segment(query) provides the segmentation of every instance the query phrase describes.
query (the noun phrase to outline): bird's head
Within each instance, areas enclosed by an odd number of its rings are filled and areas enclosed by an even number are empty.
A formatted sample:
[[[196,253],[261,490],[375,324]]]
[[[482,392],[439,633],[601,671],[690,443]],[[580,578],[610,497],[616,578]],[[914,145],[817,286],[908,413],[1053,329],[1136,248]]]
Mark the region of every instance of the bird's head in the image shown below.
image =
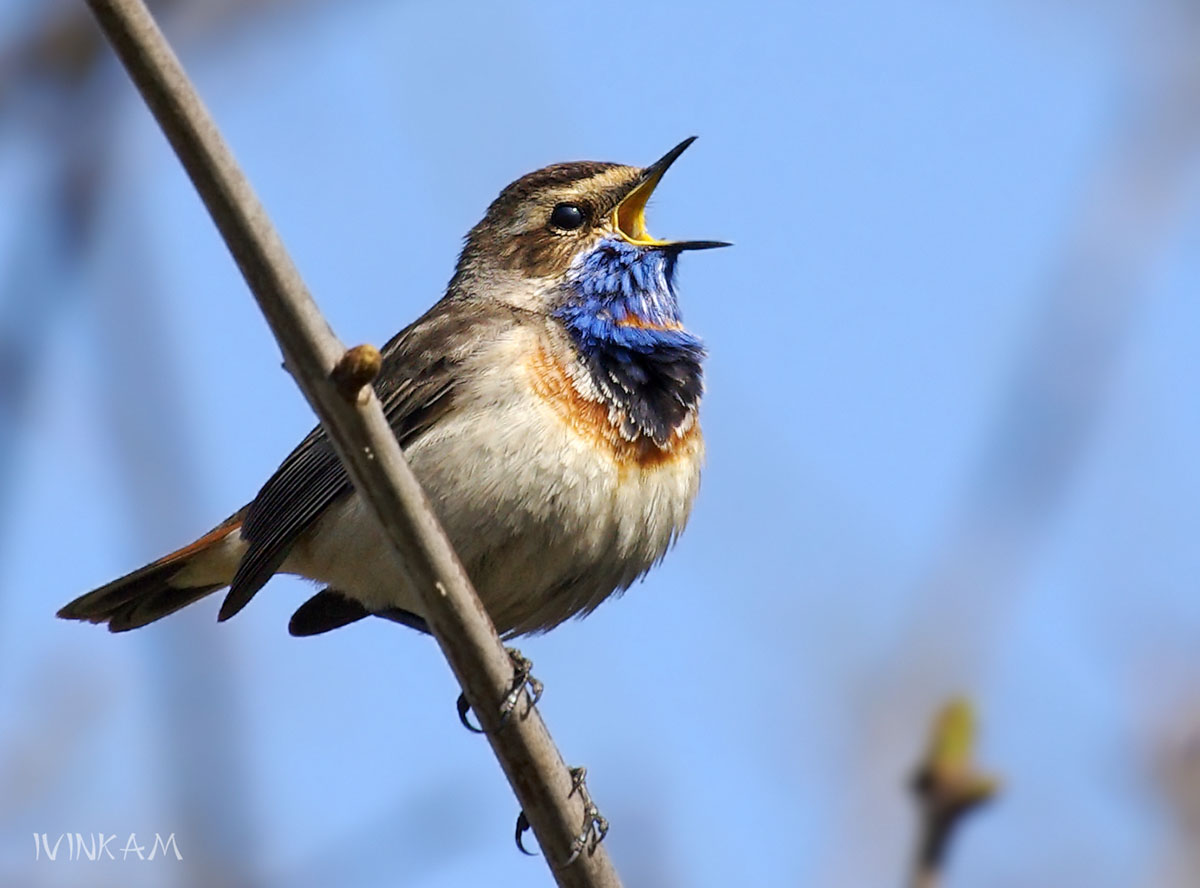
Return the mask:
[[[582,297],[598,304],[609,294],[628,299],[643,290],[658,290],[673,301],[672,280],[676,260],[681,252],[728,245],[717,241],[667,241],[654,238],[647,230],[645,216],[646,203],[666,171],[694,140],[691,136],[650,166],[644,168],[599,162],[572,162],[553,165],[526,175],[505,188],[468,236],[451,289],[464,293],[482,293],[525,309],[553,314]]]

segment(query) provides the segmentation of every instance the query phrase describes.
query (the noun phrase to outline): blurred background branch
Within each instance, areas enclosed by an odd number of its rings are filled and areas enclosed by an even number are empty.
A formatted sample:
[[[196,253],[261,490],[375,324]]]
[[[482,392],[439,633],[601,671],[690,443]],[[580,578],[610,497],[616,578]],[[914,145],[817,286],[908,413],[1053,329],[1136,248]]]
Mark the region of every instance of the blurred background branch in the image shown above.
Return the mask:
[[[912,591],[891,651],[871,660],[862,674],[853,736],[861,747],[856,758],[866,764],[859,787],[848,798],[847,823],[856,823],[889,807],[882,788],[903,765],[904,748],[888,739],[915,735],[920,713],[956,687],[976,685],[1027,589],[1028,577],[1086,456],[1109,399],[1117,369],[1150,292],[1149,281],[1174,229],[1189,205],[1200,160],[1200,3],[1188,0],[1159,0],[1122,8],[1129,31],[1119,103],[1111,117],[1100,160],[1058,256],[1053,260],[1022,350],[1017,354],[995,414],[925,575]],[[831,861],[839,883],[865,883],[878,877],[859,870],[860,860]]]
[[[125,257],[101,286],[87,287],[100,363],[106,370],[92,377],[105,433],[109,438],[132,535],[163,552],[206,522],[214,511],[192,441],[196,416],[182,390],[176,361],[140,219],[134,215],[118,227],[103,228],[105,205],[114,183],[116,125],[122,104],[111,55],[85,4],[73,0],[36,4],[25,26],[0,44],[0,135],[30,142],[39,164],[21,224],[0,275],[0,529],[15,519],[10,510],[21,431],[29,426],[30,396],[49,356],[49,344],[100,241],[116,238]],[[187,613],[158,634],[138,640],[148,667],[142,677],[157,714],[152,723],[164,761],[158,786],[181,832],[192,845],[179,885],[239,887],[258,884],[249,848],[259,834],[244,788],[247,778],[238,687],[231,668],[229,638],[197,629],[208,620]],[[269,7],[302,7],[316,0],[217,0],[213,2],[153,1],[185,47],[226,38],[256,20],[256,13]],[[0,744],[0,761],[21,754]],[[44,693],[57,696],[60,685],[46,684]],[[0,532],[0,558],[10,535]],[[62,681],[71,700],[74,681]],[[141,344],[137,352],[128,346],[131,336]],[[4,794],[10,806],[20,797]]]
[[[955,699],[945,704],[932,719],[926,751],[914,774],[912,790],[919,811],[920,827],[910,884],[912,888],[940,888],[951,841],[964,818],[994,797],[997,790],[995,781],[977,770],[974,761],[976,740],[975,715],[969,703],[963,699]]]

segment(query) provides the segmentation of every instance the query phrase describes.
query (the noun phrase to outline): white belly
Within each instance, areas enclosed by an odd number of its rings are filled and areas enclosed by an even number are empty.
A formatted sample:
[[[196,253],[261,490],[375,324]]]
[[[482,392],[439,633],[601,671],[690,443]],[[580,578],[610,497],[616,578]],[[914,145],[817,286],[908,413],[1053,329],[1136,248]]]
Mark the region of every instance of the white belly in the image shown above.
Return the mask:
[[[405,452],[499,631],[507,635],[546,630],[575,614],[587,613],[614,591],[624,589],[661,557],[685,525],[697,487],[704,446],[697,428],[666,458],[649,465],[623,462],[574,427],[529,384],[528,368],[518,357],[529,352],[514,343],[487,363],[492,369],[475,380],[471,396]],[[328,509],[311,537],[294,550],[283,570],[307,576],[357,598],[372,610],[398,607],[419,614],[422,610],[414,591],[406,586],[393,549],[360,498],[355,494]]]

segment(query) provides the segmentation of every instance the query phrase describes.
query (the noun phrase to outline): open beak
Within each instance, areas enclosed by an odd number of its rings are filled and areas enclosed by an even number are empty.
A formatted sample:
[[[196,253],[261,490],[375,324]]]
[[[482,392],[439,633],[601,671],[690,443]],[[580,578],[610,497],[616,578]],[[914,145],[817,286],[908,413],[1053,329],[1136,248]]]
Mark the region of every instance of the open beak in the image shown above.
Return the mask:
[[[631,191],[622,199],[613,212],[613,225],[626,241],[633,245],[659,248],[672,251],[696,250],[730,246],[728,242],[712,241],[665,241],[652,237],[646,228],[645,211],[648,200],[667,170],[684,151],[695,141],[696,137],[692,136],[684,140],[643,171],[639,181]]]

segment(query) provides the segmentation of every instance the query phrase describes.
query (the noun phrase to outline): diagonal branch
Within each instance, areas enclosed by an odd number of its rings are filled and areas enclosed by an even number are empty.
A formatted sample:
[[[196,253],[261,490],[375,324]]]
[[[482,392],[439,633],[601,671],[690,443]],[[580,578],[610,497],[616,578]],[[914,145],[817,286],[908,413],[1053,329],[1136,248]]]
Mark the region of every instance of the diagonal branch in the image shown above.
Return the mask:
[[[619,886],[618,877],[602,845],[572,858],[572,846],[589,815],[538,712],[532,707],[501,725],[498,712],[514,678],[512,663],[409,467],[374,395],[345,397],[329,376],[346,353],[314,303],[264,211],[142,0],[88,0],[95,16],[172,145],[220,231],[280,345],[286,364],[328,433],[358,491],[372,507],[393,542],[422,601],[428,623],[481,723],[560,886]]]

